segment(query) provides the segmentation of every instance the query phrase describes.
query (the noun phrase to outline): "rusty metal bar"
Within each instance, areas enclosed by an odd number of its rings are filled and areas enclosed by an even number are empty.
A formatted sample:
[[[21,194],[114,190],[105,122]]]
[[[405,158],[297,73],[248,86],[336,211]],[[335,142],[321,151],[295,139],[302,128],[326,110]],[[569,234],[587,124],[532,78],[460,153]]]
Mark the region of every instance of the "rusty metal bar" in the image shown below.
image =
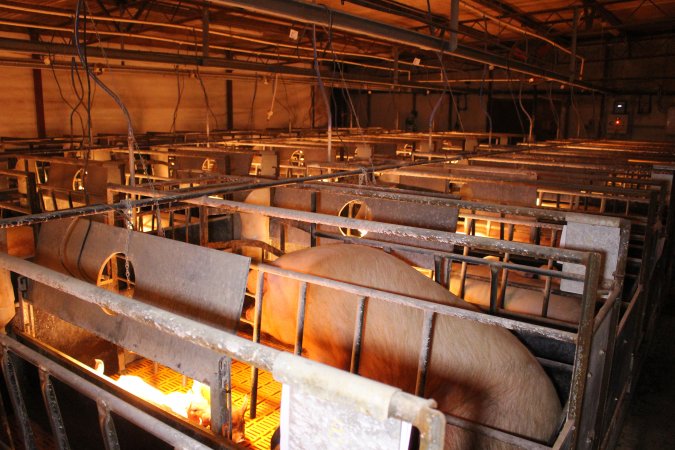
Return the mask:
[[[496,240],[491,238],[471,236],[436,230],[429,230],[401,225],[381,223],[377,222],[303,211],[290,210],[282,208],[249,204],[205,197],[199,199],[189,200],[188,203],[249,213],[256,213],[278,218],[339,227],[356,229],[400,237],[412,237],[424,240],[491,250],[546,259],[554,257],[559,261],[581,263],[585,261],[585,252],[563,249],[554,249],[523,243]]]
[[[256,277],[256,287],[254,309],[254,316],[252,337],[252,341],[255,343],[260,343],[260,338],[262,318],[262,308],[264,276],[262,272],[258,271]],[[257,416],[257,391],[259,375],[259,368],[252,365],[251,372],[250,414],[250,418],[253,419]]]
[[[582,407],[586,384],[593,336],[595,306],[597,294],[597,287],[600,276],[601,254],[591,251],[587,256],[584,286],[582,297],[582,306],[578,333],[576,340],[575,363],[571,383],[571,393],[568,406],[568,417],[577,425],[573,431],[573,437],[572,442],[576,444],[578,437],[578,429],[583,414]]]
[[[43,398],[50,423],[56,446],[60,450],[68,450],[70,447],[63,420],[54,388],[50,378],[50,374],[44,366],[39,366],[39,372],[40,384]]]
[[[296,336],[294,350],[294,354],[301,355],[302,351],[306,306],[307,282],[301,282],[299,291],[298,296],[298,306],[296,324]]]
[[[37,449],[35,438],[30,423],[30,421],[15,369],[14,364],[11,360],[11,356],[7,344],[3,343],[2,360],[2,370],[11,401],[19,426],[19,431],[26,450],[32,450]],[[0,340],[6,337],[0,333]]]
[[[120,446],[111,412],[105,400],[101,399],[97,399],[96,401],[99,418],[99,424],[103,442],[104,442],[105,450],[120,450]]]
[[[415,391],[415,395],[422,397],[424,397],[429,361],[429,356],[431,352],[433,327],[435,315],[433,311],[424,311],[424,321],[421,336],[420,349],[418,361],[417,375]]]
[[[494,266],[490,266],[490,291],[489,308],[490,314],[495,314],[498,307],[499,287],[499,267],[492,265]]]
[[[366,302],[367,298],[365,297],[359,297],[357,307],[355,323],[355,329],[353,342],[351,355],[350,372],[353,373],[358,374],[359,369],[360,359],[362,340],[364,319]]]

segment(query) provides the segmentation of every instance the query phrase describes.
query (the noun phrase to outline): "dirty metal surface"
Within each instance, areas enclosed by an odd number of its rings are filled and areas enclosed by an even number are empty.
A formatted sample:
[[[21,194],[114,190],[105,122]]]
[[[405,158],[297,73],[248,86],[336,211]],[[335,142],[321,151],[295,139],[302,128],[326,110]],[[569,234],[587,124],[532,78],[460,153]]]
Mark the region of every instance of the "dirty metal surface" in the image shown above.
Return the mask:
[[[224,330],[234,331],[240,317],[248,270],[249,258],[199,247],[85,220],[62,220],[43,224],[37,246],[35,263],[95,283],[105,261],[115,253],[124,253],[132,264],[135,277],[134,298],[188,317]],[[31,293],[32,298],[49,295],[37,284]]]

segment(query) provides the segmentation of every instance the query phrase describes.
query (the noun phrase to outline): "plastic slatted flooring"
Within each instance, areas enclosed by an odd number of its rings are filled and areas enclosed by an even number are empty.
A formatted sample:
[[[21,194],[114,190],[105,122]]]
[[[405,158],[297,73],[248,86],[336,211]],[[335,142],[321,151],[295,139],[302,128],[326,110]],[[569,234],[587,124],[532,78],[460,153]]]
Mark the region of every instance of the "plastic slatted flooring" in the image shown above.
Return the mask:
[[[259,370],[257,415],[255,419],[250,419],[250,407],[246,415],[246,442],[242,443],[244,447],[254,449],[268,449],[271,437],[279,423],[280,414],[281,384],[274,380],[270,373]],[[127,365],[127,374],[141,377],[149,384],[166,394],[173,392],[188,392],[191,386],[191,382],[184,383],[184,376],[162,365],[155,365],[151,360],[141,359]],[[250,366],[234,360],[232,366],[232,396],[234,409],[240,406],[245,395],[250,395],[251,379],[251,370]]]

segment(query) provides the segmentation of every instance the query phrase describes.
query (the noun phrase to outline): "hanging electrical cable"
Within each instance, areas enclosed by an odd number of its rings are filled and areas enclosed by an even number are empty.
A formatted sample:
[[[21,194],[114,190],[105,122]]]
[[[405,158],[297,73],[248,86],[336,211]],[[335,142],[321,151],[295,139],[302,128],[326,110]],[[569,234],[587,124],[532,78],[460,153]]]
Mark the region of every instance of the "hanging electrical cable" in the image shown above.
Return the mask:
[[[74,42],[77,54],[84,69],[88,76],[107,93],[120,108],[127,122],[127,133],[129,165],[130,174],[129,183],[131,186],[135,186],[135,159],[134,154],[136,143],[131,117],[126,107],[117,94],[110,89],[105,83],[103,83],[91,69],[84,54],[79,41],[79,30],[80,12],[83,4],[85,4],[84,0],[78,0],[76,6],[74,25]]]
[[[551,109],[554,119],[556,126],[556,139],[560,139],[561,135],[560,124],[560,119],[553,101],[552,94],[552,83],[548,83],[548,98]]]
[[[316,41],[316,25],[312,23],[312,38],[314,61],[314,67],[318,81],[319,87],[325,104],[327,119],[327,137],[328,141],[327,145],[328,161],[331,162],[335,159],[332,152],[332,114],[329,100],[326,93],[319,66],[318,59]]]
[[[522,100],[522,80],[519,83],[519,98],[518,96],[519,105],[521,109],[528,119],[529,123],[528,139],[528,143],[533,143],[533,135],[534,117],[528,113],[527,109],[524,106]]]

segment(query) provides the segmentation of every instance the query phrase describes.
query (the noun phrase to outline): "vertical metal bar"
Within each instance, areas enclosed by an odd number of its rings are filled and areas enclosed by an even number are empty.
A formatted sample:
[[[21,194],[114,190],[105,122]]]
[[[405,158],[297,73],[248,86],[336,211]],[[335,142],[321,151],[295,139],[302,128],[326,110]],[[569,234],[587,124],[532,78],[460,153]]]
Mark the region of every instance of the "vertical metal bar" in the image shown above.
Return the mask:
[[[169,226],[171,229],[171,239],[174,240],[175,240],[175,221],[174,212],[172,209],[169,213]],[[169,207],[170,209],[170,204]]]
[[[432,336],[435,313],[431,311],[425,311],[420,347],[418,363],[417,377],[415,391],[415,395],[420,396],[424,396],[426,382],[426,378],[428,370],[429,359],[432,343]]]
[[[257,273],[254,312],[253,334],[252,337],[253,342],[260,343],[260,336],[262,313],[264,275],[259,269]],[[257,412],[257,398],[258,376],[258,367],[252,367],[251,380],[251,385],[250,418],[255,419]]]
[[[307,282],[301,282],[298,297],[298,307],[296,323],[296,337],[294,350],[294,354],[299,355],[302,353],[302,345],[304,329],[304,323],[306,306]]]
[[[50,422],[52,433],[55,438],[57,448],[61,450],[66,450],[70,448],[65,428],[59,406],[55,391],[47,370],[43,367],[39,367],[39,372],[40,384],[43,398]]]
[[[279,236],[279,244],[281,252],[285,253],[286,233],[286,224],[284,223],[280,223]]]
[[[363,326],[365,309],[366,297],[360,297],[358,301],[355,322],[355,327],[352,350],[350,368],[350,372],[353,373],[358,374],[360,358],[362,339]]]
[[[502,271],[501,283],[498,298],[498,306],[503,307],[508,281],[508,275],[509,271],[507,268],[503,268]],[[508,224],[507,233],[508,231],[507,238],[508,241],[513,241],[514,235],[514,224]],[[503,262],[509,262],[510,258],[510,254],[506,252],[503,258]]]
[[[116,211],[112,210],[108,212],[107,211],[106,216],[107,224],[113,226],[115,225],[115,212]],[[114,203],[114,195],[113,191],[109,188],[107,189],[107,193],[106,195],[108,204],[110,204]]]
[[[3,345],[2,362],[2,368],[5,379],[6,386],[8,390],[13,408],[19,424],[19,429],[24,446],[27,450],[37,449],[33,432],[31,428],[28,415],[23,397],[16,373],[14,365],[7,347]]]
[[[460,274],[460,284],[458,294],[459,297],[463,299],[464,297],[465,284],[467,271],[467,265],[466,261],[462,261],[461,265]],[[469,235],[470,231],[473,227],[473,219],[469,218],[465,220],[465,234]],[[469,247],[464,245],[463,252],[463,256],[468,256],[469,252]]]
[[[16,448],[12,435],[12,430],[10,427],[9,421],[7,415],[7,410],[5,406],[5,401],[0,393],[0,420],[3,429],[7,437],[8,441],[8,445],[10,449]]]
[[[101,400],[97,400],[97,407],[99,418],[99,424],[104,445],[106,450],[120,450],[120,446],[115,427],[114,422],[109,409],[105,401]]]
[[[572,37],[570,59],[570,81],[574,81],[576,78],[576,71],[577,49],[577,36],[579,20],[580,15],[579,8],[575,7],[573,10]]]
[[[450,289],[451,283],[451,268],[452,262],[453,261],[448,258],[443,258],[444,266],[444,286],[448,289]]]
[[[43,211],[40,205],[40,200],[38,194],[36,178],[35,174],[31,172],[26,173],[26,199],[28,208],[32,215],[33,214]]]
[[[451,0],[450,19],[449,27],[450,31],[449,43],[449,47],[448,51],[452,52],[456,50],[458,45],[458,36],[457,36],[459,20],[459,0]]]
[[[577,336],[577,342],[574,367],[572,378],[568,412],[568,416],[575,425],[573,435],[572,442],[577,444],[579,426],[583,412],[582,407],[587,379],[594,325],[594,312],[600,273],[601,254],[594,252],[588,253],[584,282],[584,287],[582,297],[582,306],[579,326]]]
[[[497,309],[497,303],[499,284],[499,267],[495,265],[490,265],[490,275],[491,273],[490,282],[490,306],[489,308],[490,314],[495,314]]]
[[[187,209],[186,207],[185,222],[185,242],[189,244],[189,227],[191,220],[191,209],[189,206]]]
[[[544,295],[542,305],[541,317],[547,317],[549,305],[550,297],[552,282],[552,277],[549,275],[547,275],[545,280]],[[553,259],[549,259],[547,263],[547,269],[550,270],[553,265]]]
[[[208,207],[200,206],[199,209],[199,216],[200,246],[206,246],[209,240],[208,219]]]
[[[202,57],[205,59],[209,57],[209,25],[210,23],[209,10],[208,6],[203,8],[202,23]]]
[[[310,246],[315,248],[316,244],[316,224],[311,222],[310,227]],[[310,212],[317,212],[317,194],[314,190],[310,195]]]
[[[231,366],[231,358],[227,357],[223,357],[219,360],[215,378],[210,384],[211,400],[211,430],[216,434],[223,435],[228,439],[232,440],[232,427]]]
[[[434,279],[437,283],[442,284],[442,260],[440,256],[436,255],[434,255]]]

